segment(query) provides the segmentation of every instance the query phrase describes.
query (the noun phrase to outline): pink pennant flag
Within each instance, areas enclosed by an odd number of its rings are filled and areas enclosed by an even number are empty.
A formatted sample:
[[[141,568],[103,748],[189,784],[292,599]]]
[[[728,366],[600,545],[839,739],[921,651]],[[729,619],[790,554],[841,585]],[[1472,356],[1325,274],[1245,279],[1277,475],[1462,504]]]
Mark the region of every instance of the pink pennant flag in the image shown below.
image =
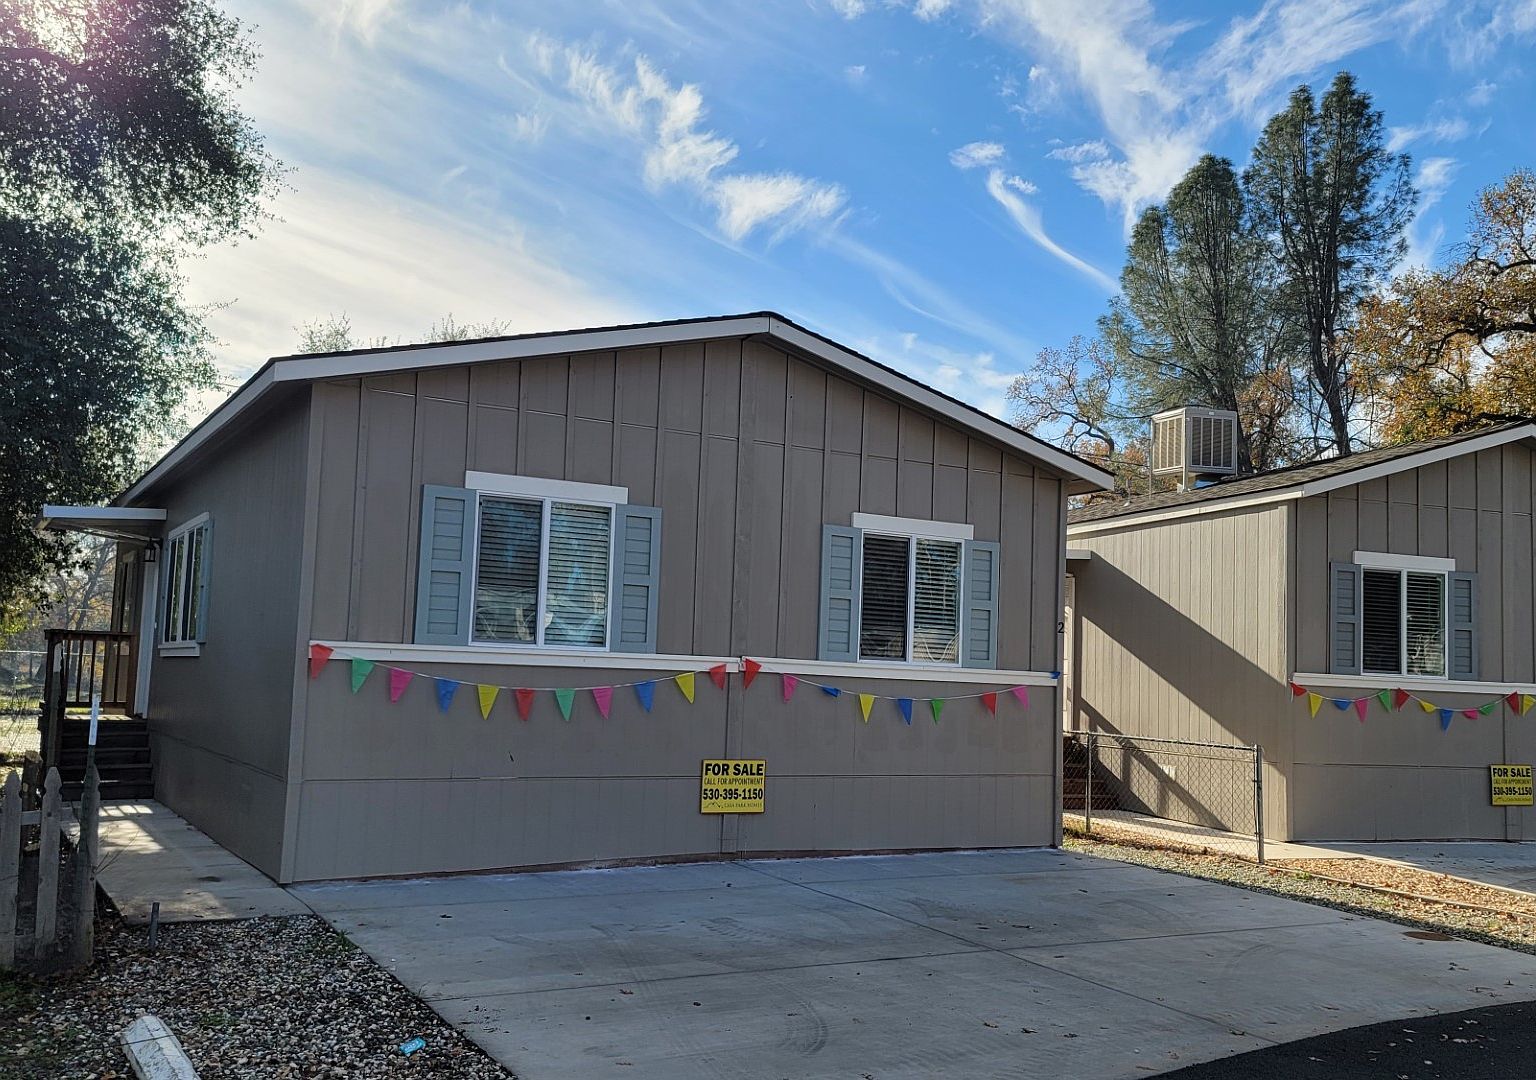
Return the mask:
[[[591,691],[600,715],[606,720],[609,716],[611,703],[614,691],[612,687],[593,687]]]
[[[389,697],[391,702],[396,704],[413,677],[413,672],[397,668],[389,668]]]
[[[1029,705],[1029,695],[1027,686],[1016,686],[1011,688],[1011,692],[1023,707],[1027,709]]]
[[[1367,717],[1368,703],[1368,699],[1364,698],[1354,699],[1354,708],[1361,722],[1365,721]]]
[[[1478,709],[1473,708],[1463,709],[1461,714],[1469,719],[1476,719],[1479,715]]]
[[[798,684],[799,680],[797,676],[785,673],[781,675],[782,685],[782,695],[785,702],[790,701]]]

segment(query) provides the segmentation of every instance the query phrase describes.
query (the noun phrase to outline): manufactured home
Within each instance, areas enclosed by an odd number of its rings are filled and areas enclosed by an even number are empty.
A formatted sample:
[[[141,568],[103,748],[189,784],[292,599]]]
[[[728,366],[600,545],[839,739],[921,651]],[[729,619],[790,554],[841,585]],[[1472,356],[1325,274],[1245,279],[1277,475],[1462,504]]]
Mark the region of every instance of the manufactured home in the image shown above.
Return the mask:
[[[772,313],[273,359],[109,508],[47,507],[48,524],[118,537],[123,559],[113,662],[129,671],[124,709],[146,725],[155,797],[268,874],[286,881],[783,852],[849,852],[1052,844],[1059,832],[1061,615],[1067,497],[1111,485],[1105,472]]]
[[[1536,496],[1536,425],[1522,422],[1255,475],[1236,476],[1230,438],[1214,412],[1199,410],[1166,417],[1172,442],[1154,451],[1155,465],[1189,477],[1228,473],[1215,481],[1137,498],[1094,502],[1069,514],[1069,641],[1065,727],[1156,738],[1262,747],[1265,832],[1275,839],[1536,839],[1536,812],[1494,792],[1491,766],[1536,762],[1536,711],[1526,715],[1536,691],[1536,551],[1531,519]],[[1180,777],[1161,776],[1159,814],[1209,824],[1212,793],[1194,789]]]

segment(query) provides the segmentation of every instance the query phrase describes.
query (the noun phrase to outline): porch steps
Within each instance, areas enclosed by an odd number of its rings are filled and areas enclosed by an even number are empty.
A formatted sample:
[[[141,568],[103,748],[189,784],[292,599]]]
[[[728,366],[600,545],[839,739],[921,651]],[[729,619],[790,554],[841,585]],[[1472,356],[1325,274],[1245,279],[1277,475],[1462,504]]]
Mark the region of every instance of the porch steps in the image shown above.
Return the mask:
[[[1086,748],[1082,742],[1068,735],[1063,735],[1063,782],[1062,811],[1081,813],[1085,805],[1089,763]],[[1096,770],[1094,780],[1093,808],[1106,810],[1116,808],[1116,797],[1102,770]]]
[[[99,721],[96,754],[96,763],[100,778],[100,796],[103,801],[148,799],[154,796],[152,764],[147,722],[140,719],[118,716],[104,716]],[[86,763],[89,720],[71,716],[64,720],[60,735],[59,767],[63,797],[67,800],[78,799],[83,785]]]

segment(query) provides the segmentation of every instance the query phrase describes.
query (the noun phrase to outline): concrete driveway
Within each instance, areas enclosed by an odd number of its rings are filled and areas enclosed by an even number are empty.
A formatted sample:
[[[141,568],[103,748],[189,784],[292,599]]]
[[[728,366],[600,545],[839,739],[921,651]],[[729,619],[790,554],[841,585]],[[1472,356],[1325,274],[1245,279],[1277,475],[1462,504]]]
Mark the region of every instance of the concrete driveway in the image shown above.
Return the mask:
[[[1087,856],[1043,850],[752,862],[302,886],[293,891],[524,1080],[564,1077],[674,1078],[1139,1077],[1266,1045],[1381,1020],[1536,998],[1536,957],[1470,943],[1416,939],[1396,925]]]

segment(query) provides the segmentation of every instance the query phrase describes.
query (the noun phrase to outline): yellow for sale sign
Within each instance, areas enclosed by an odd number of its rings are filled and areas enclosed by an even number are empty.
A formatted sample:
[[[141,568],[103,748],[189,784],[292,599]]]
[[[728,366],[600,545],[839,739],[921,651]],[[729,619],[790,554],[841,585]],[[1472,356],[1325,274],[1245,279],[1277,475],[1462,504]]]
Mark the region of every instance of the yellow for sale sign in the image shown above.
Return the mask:
[[[764,759],[718,759],[702,761],[700,813],[763,813],[766,767]]]
[[[1528,764],[1496,764],[1490,766],[1491,782],[1491,798],[1493,806],[1533,806],[1532,766]]]

